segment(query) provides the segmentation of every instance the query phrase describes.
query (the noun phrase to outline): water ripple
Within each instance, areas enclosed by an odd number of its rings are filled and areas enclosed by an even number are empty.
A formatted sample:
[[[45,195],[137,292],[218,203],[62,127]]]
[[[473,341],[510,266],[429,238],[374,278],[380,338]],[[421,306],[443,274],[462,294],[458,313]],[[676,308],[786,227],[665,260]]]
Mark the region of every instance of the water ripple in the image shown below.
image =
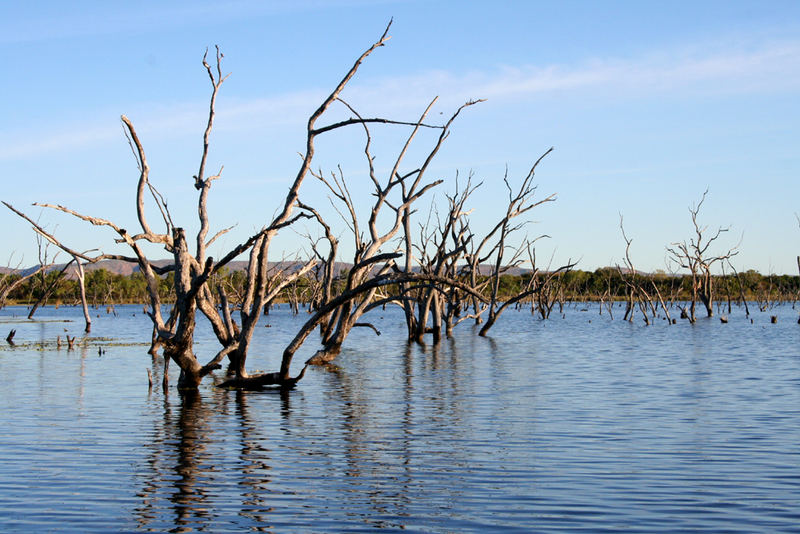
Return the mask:
[[[206,385],[193,397],[147,389],[145,369],[150,368],[160,382],[161,362],[151,360],[141,342],[149,328],[138,307],[118,306],[116,317],[100,313],[84,346],[72,351],[55,348],[55,335],[77,335],[81,325],[79,309],[41,310],[43,322],[20,321],[13,308],[0,311],[0,320],[14,321],[19,346],[0,348],[1,408],[7,421],[0,431],[0,531],[286,532],[395,531],[413,532],[648,531],[798,532],[800,517],[800,359],[795,348],[799,332],[790,307],[769,312],[786,315],[775,326],[760,316],[748,321],[638,325],[567,311],[565,317],[541,323],[526,312],[508,312],[489,339],[478,338],[465,323],[455,338],[427,348],[404,344],[398,318],[387,311],[374,321],[384,335],[377,339],[365,329],[353,333],[333,370],[312,369],[296,391],[248,393],[220,391]],[[251,364],[253,368],[274,369],[282,348],[302,320],[277,309],[264,319],[271,327],[259,329]],[[201,325],[196,352],[215,350],[209,329]]]

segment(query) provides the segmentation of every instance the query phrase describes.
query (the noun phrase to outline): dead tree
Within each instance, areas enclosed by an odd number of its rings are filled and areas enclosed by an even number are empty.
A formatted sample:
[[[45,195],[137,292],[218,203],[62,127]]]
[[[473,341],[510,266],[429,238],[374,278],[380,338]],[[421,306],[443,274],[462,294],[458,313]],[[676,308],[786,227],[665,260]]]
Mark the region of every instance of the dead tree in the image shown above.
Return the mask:
[[[480,183],[472,187],[470,175],[463,190],[459,190],[457,178],[454,195],[446,195],[448,212],[441,219],[433,206],[426,225],[420,225],[420,241],[416,246],[419,256],[419,272],[455,279],[464,282],[469,281],[469,267],[464,261],[468,246],[474,236],[470,229],[468,216],[472,210],[467,210],[465,204],[474,191],[480,187]],[[440,341],[442,328],[448,338],[452,337],[453,328],[461,322],[477,318],[476,314],[465,313],[468,308],[468,296],[461,290],[452,286],[444,288],[433,286],[416,290],[416,295],[410,295],[402,300],[406,315],[410,339],[422,344],[425,333],[431,333],[434,344]],[[428,316],[430,312],[433,323],[428,328]],[[406,262],[406,272],[410,272],[410,262]],[[435,214],[436,226],[432,225]],[[413,306],[418,308],[415,316]],[[411,237],[406,232],[406,241]]]
[[[463,268],[458,265],[464,256],[467,243],[472,239],[464,203],[478,186],[471,186],[471,176],[463,190],[459,188],[458,176],[456,176],[456,192],[452,195],[445,195],[447,202],[447,210],[444,216],[440,216],[436,202],[431,203],[426,222],[419,224],[417,241],[412,232],[409,213],[404,216],[402,241],[405,252],[403,272],[408,273],[415,272],[464,281]],[[435,344],[441,339],[442,329],[449,338],[456,324],[469,318],[461,313],[464,306],[463,292],[452,286],[441,287],[434,284],[412,286],[406,282],[400,286],[391,300],[401,306],[404,311],[409,339],[422,344],[425,334],[431,334]]]
[[[49,282],[46,275],[50,273],[40,272],[40,283],[41,293],[38,299],[34,302],[29,311],[28,315],[28,319],[32,319],[36,312],[42,305],[46,305],[48,300],[53,293],[64,278],[67,271],[73,260],[66,264],[59,271],[50,271],[54,273]]]
[[[309,311],[316,311],[332,299],[335,279],[335,270],[339,241],[334,235],[331,227],[327,224],[318,211],[302,203],[301,208],[311,214],[322,228],[325,234],[324,239],[328,244],[327,254],[322,251],[320,243],[324,238],[314,239],[310,233],[306,235],[314,255],[318,261],[314,268],[314,275],[309,302]],[[324,337],[324,329],[320,332]]]
[[[73,260],[76,265],[76,273],[78,278],[80,297],[85,323],[85,333],[89,333],[91,330],[91,316],[88,309],[85,286],[85,273],[83,265],[78,257],[73,256]]]
[[[66,271],[71,263],[66,264],[57,272],[52,277],[48,283],[48,275],[53,271],[40,270],[37,276],[41,292],[39,296],[30,309],[28,315],[28,319],[32,319],[39,307],[46,303],[52,293],[62,280]],[[45,240],[38,233],[36,236],[39,258],[39,264],[43,265],[54,262],[48,262],[48,251],[50,243]]]
[[[508,196],[506,212],[495,225],[467,255],[473,287],[478,287],[480,283],[482,265],[489,263],[490,269],[484,280],[488,282],[489,302],[486,308],[487,316],[486,322],[479,331],[479,335],[485,336],[500,316],[507,308],[537,292],[541,288],[535,285],[503,301],[499,294],[501,276],[524,262],[523,254],[531,246],[528,240],[516,248],[511,247],[509,240],[513,234],[528,224],[529,220],[525,219],[519,222],[518,218],[536,207],[555,200],[556,196],[552,194],[539,200],[533,199],[537,188],[533,180],[538,165],[554,149],[550,148],[535,161],[516,191],[511,187],[507,170],[503,180]],[[473,302],[473,310],[478,317],[480,308]],[[568,265],[556,270],[562,271],[572,267]],[[507,255],[510,249],[512,255]]]
[[[229,357],[235,373],[234,380],[237,386],[254,387],[267,384],[276,384],[286,387],[292,386],[303,376],[304,370],[293,379],[289,373],[289,366],[282,364],[280,372],[254,376],[248,375],[245,370],[247,352],[257,323],[265,308],[283,289],[312,269],[317,260],[311,259],[300,268],[282,278],[278,283],[269,285],[266,274],[268,267],[268,252],[271,241],[280,230],[290,226],[299,219],[314,217],[307,209],[296,216],[293,211],[304,206],[299,200],[300,187],[310,171],[315,152],[315,141],[318,136],[352,125],[373,123],[396,124],[408,124],[381,118],[354,118],[322,126],[316,126],[318,121],[334,103],[341,101],[340,96],[345,87],[353,77],[364,60],[387,41],[390,24],[378,40],[361,55],[335,88],[309,118],[307,128],[306,145],[299,170],[286,196],[283,208],[262,231],[234,249],[212,268],[206,268],[204,272],[213,272],[250,248],[245,302],[240,311],[241,327],[235,325],[227,312],[223,311],[224,318],[218,314],[217,307],[211,305],[211,292],[205,283],[207,277],[199,276],[193,284],[200,288],[198,301],[204,314],[210,319],[215,332],[223,347],[214,359],[205,366],[203,370],[218,365],[225,356]],[[195,186],[205,192],[210,185],[210,179],[202,181],[203,164]],[[198,252],[196,264],[200,264],[203,241],[198,235]],[[222,79],[218,58],[215,91]],[[208,220],[204,216],[205,196],[201,195],[201,221]],[[207,134],[213,118],[213,96]],[[211,80],[215,83],[215,76],[206,63]],[[203,222],[203,228],[207,228],[207,223]]]
[[[533,297],[531,301],[532,313],[538,312],[541,319],[545,320],[549,318],[553,308],[562,296],[563,285],[562,282],[562,274],[572,269],[575,264],[570,261],[565,265],[556,269],[552,269],[552,265],[553,257],[551,256],[549,263],[543,272],[538,268],[536,260],[536,252],[531,243],[528,247],[528,252],[532,272],[530,281],[526,289]]]
[[[207,126],[203,138],[203,146],[198,173],[193,178],[193,184],[198,193],[198,215],[200,223],[194,254],[190,253],[184,229],[175,225],[164,200],[149,180],[149,169],[143,145],[131,121],[122,115],[122,121],[139,168],[139,178],[136,191],[136,210],[141,232],[133,234],[109,220],[85,215],[60,205],[46,204],[42,205],[68,214],[95,225],[110,228],[118,235],[117,241],[128,245],[133,252],[133,257],[99,253],[91,256],[74,251],[47,232],[23,213],[7,204],[9,208],[32,224],[35,230],[50,242],[85,262],[93,263],[105,259],[118,259],[137,263],[147,282],[150,305],[148,314],[154,324],[154,342],[163,346],[165,358],[174,360],[181,369],[180,388],[196,388],[204,376],[220,366],[220,362],[230,353],[237,352],[237,368],[243,369],[244,356],[254,324],[265,300],[265,285],[260,277],[267,263],[266,254],[271,239],[280,229],[292,224],[296,218],[292,218],[300,186],[308,170],[313,154],[313,138],[321,132],[315,130],[315,122],[324,112],[336,96],[336,91],[310,118],[307,148],[303,163],[287,196],[283,208],[270,224],[232,250],[217,262],[205,255],[207,247],[228,230],[223,230],[208,239],[210,228],[207,207],[207,197],[213,181],[219,178],[221,171],[211,176],[206,175],[210,138],[214,121],[216,96],[227,75],[222,74],[222,54],[217,48],[215,69],[203,57],[203,65],[211,81],[212,87]],[[237,337],[229,322],[224,320],[216,306],[208,283],[209,277],[239,255],[252,248],[249,288],[253,303],[250,310],[244,310],[245,324]],[[199,362],[192,349],[197,309],[206,315],[223,347],[213,359],[204,365]],[[162,316],[157,276],[173,272],[176,298],[168,320]],[[161,245],[172,255],[173,263],[165,268],[158,267],[149,260],[142,247],[143,242]],[[149,192],[166,228],[161,232],[156,232],[149,223],[145,211],[145,196]],[[337,89],[337,93],[352,76],[362,60],[386,39],[385,33],[381,40],[362,56]]]
[[[384,177],[379,176],[374,163],[371,134],[367,120],[363,119],[354,108],[340,99],[365,131],[364,154],[374,201],[368,214],[365,230],[361,226],[363,220],[349,190],[341,167],[328,178],[320,172],[313,174],[329,191],[337,209],[348,227],[354,246],[353,265],[344,280],[342,294],[350,293],[373,277],[381,277],[396,268],[394,260],[402,255],[401,249],[406,248],[406,272],[410,272],[412,259],[407,246],[385,252],[384,250],[401,230],[407,227],[414,203],[434,187],[440,184],[442,179],[425,182],[427,169],[449,135],[451,126],[462,110],[480,101],[469,101],[457,109],[442,126],[424,123],[436,99],[429,104],[417,121],[409,123],[394,123],[409,126],[411,130],[388,172]],[[374,328],[370,323],[358,322],[376,298],[382,302],[395,301],[378,292],[383,286],[377,286],[367,291],[353,293],[353,297],[331,310],[322,324],[322,347],[310,362],[324,363],[332,360],[339,352],[343,342],[353,328],[361,326]],[[422,129],[439,129],[439,135],[434,139],[421,164],[410,171],[401,171],[412,143]],[[329,237],[330,250],[335,251],[333,243]],[[330,287],[330,279],[324,284]]]
[[[412,237],[406,220],[405,242],[406,246],[406,274],[411,272],[411,249],[419,253],[418,268],[420,272],[468,283],[473,292],[468,294],[454,286],[444,287],[425,287],[413,293],[402,287],[402,300],[406,313],[410,339],[422,344],[424,335],[430,333],[434,342],[439,342],[443,327],[449,338],[455,325],[467,319],[475,319],[479,324],[484,313],[488,319],[479,332],[484,337],[506,309],[540,292],[543,288],[535,265],[533,243],[540,238],[526,240],[516,250],[509,245],[510,237],[530,221],[517,219],[537,206],[555,200],[555,194],[537,201],[533,197],[536,190],[533,179],[537,166],[552,148],[535,162],[516,192],[512,189],[506,172],[504,180],[508,193],[508,204],[505,214],[479,243],[475,244],[475,236],[470,227],[469,216],[472,210],[466,208],[467,200],[482,183],[473,187],[470,176],[464,189],[447,196],[447,211],[443,217],[433,208],[425,225],[420,225],[419,242],[411,247]],[[501,278],[525,261],[523,255],[526,250],[531,261],[532,274],[526,286],[511,294],[500,294]],[[547,283],[560,273],[571,268],[571,264],[557,269],[548,275]],[[488,298],[477,298],[484,293],[488,291]],[[471,303],[472,313],[466,313]]]
[[[206,171],[217,93],[228,76],[221,73],[222,55],[217,48],[215,69],[203,57],[203,65],[213,86],[198,173],[193,176],[193,185],[198,192],[197,208],[200,225],[192,252],[184,229],[174,223],[164,200],[149,180],[149,169],[143,145],[131,121],[123,115],[122,121],[139,168],[136,196],[136,209],[140,230],[136,235],[109,220],[85,215],[60,205],[41,204],[46,207],[71,215],[94,225],[109,228],[117,234],[117,242],[127,244],[134,256],[127,256],[98,253],[92,256],[72,250],[11,205],[7,206],[27,220],[40,235],[82,261],[92,263],[105,259],[117,259],[137,263],[147,282],[150,305],[148,313],[154,325],[154,342],[163,346],[165,359],[174,361],[182,370],[178,388],[194,388],[227,357],[238,385],[263,385],[269,383],[292,386],[304,373],[292,379],[286,357],[278,373],[250,377],[245,370],[246,356],[255,327],[264,307],[285,287],[314,267],[313,258],[275,284],[269,283],[267,274],[269,245],[276,234],[301,219],[315,216],[299,203],[300,188],[311,169],[317,137],[353,125],[362,125],[367,133],[366,154],[378,198],[370,214],[368,238],[358,243],[355,265],[350,274],[343,294],[321,306],[324,316],[336,321],[323,346],[328,350],[336,350],[368,305],[374,293],[382,285],[365,286],[373,277],[385,274],[390,267],[386,262],[397,254],[380,251],[400,228],[404,215],[415,201],[439,181],[424,183],[423,178],[431,160],[443,143],[458,112],[445,125],[434,127],[440,130],[439,139],[420,168],[401,174],[399,167],[413,138],[420,129],[430,127],[423,123],[430,106],[419,120],[410,122],[360,116],[342,100],[340,95],[366,58],[388,40],[389,25],[380,38],[360,56],[334,89],[308,119],[306,144],[299,169],[276,216],[258,232],[235,247],[216,262],[205,251],[226,229],[209,238],[210,225],[207,209],[207,199],[212,183],[220,177],[221,171],[207,177]],[[412,131],[384,184],[380,184],[372,166],[367,125],[372,123],[402,125]],[[240,310],[241,325],[234,323],[227,305],[219,306],[209,280],[233,259],[249,251],[250,256],[244,303]],[[197,310],[206,315],[222,347],[210,361],[202,365],[192,350]],[[174,277],[175,299],[169,318],[162,316],[157,276],[168,273]],[[172,265],[159,267],[149,260],[142,247],[145,242],[161,246],[172,255]],[[317,124],[334,103],[343,103],[356,115],[348,119],[321,126]],[[145,216],[145,198],[148,193],[160,214],[165,229],[157,233]],[[377,229],[377,216],[384,206],[394,212],[395,224],[383,233]],[[391,203],[388,193],[399,190],[401,195],[398,203]],[[369,287],[365,292],[356,289]]]
[[[729,266],[733,272],[737,280],[737,283],[739,290],[740,297],[739,297],[745,308],[746,316],[749,317],[750,313],[748,304],[747,299],[745,295],[743,282],[739,272],[735,268],[732,263],[733,262],[728,261]]]
[[[691,297],[689,309],[687,316],[693,324],[696,320],[695,307],[698,299],[702,302],[708,317],[713,317],[713,282],[712,269],[715,263],[726,261],[738,253],[738,244],[724,252],[717,254],[712,254],[709,249],[725,232],[729,231],[729,227],[719,227],[713,235],[708,232],[708,227],[700,225],[697,218],[708,191],[706,190],[697,204],[689,209],[694,229],[694,236],[687,241],[675,242],[667,247],[668,257],[678,266],[688,270],[691,278]]]
[[[622,266],[617,265],[617,269],[620,276],[627,288],[628,295],[624,320],[633,321],[636,304],[639,308],[643,315],[643,319],[648,326],[651,322],[648,312],[652,313],[652,317],[654,320],[657,314],[651,297],[639,279],[635,268],[630,257],[630,248],[632,241],[625,233],[622,214],[620,214],[620,228],[623,238],[626,243],[625,255],[623,259],[625,269],[624,273]],[[654,288],[656,287],[654,281],[652,284]]]
[[[412,295],[427,287],[456,289],[491,311],[494,321],[506,306],[499,302],[496,286],[490,300],[469,284],[443,275],[413,272],[409,253],[404,271],[394,261],[404,253],[394,242],[407,223],[415,203],[442,180],[426,180],[426,171],[448,136],[451,125],[462,110],[478,101],[469,101],[440,126],[425,123],[435,99],[416,121],[399,121],[361,116],[340,96],[365,59],[388,40],[389,25],[378,40],[358,57],[352,67],[308,119],[305,149],[300,166],[278,212],[263,228],[216,260],[207,254],[208,247],[230,228],[225,228],[211,237],[207,200],[213,182],[220,178],[223,168],[211,176],[206,171],[217,93],[228,75],[222,75],[222,54],[217,48],[215,68],[203,56],[203,65],[213,86],[198,173],[191,178],[197,194],[199,228],[192,249],[185,229],[174,222],[164,199],[151,183],[144,146],[129,118],[122,116],[123,125],[139,169],[135,198],[138,227],[135,234],[107,219],[89,216],[57,204],[39,204],[94,225],[110,229],[117,235],[116,242],[127,245],[133,255],[79,253],[57,239],[22,212],[7,204],[10,209],[29,222],[38,234],[85,264],[111,258],[138,264],[147,284],[149,307],[147,311],[154,327],[153,346],[162,345],[166,368],[170,360],[180,367],[179,389],[194,389],[227,358],[232,376],[224,385],[235,387],[259,387],[270,384],[291,388],[304,375],[306,366],[293,378],[290,373],[293,356],[311,332],[320,326],[323,333],[322,348],[317,354],[322,360],[336,354],[352,328],[365,325],[358,319],[388,297],[387,288],[400,288]],[[344,209],[355,243],[353,264],[336,296],[331,290],[333,267],[323,269],[329,289],[321,292],[312,315],[284,351],[278,372],[250,376],[246,370],[246,360],[255,328],[264,310],[281,292],[314,268],[319,258],[314,257],[279,276],[270,276],[268,256],[273,237],[302,219],[322,220],[314,209],[300,202],[300,188],[311,171],[318,136],[352,126],[361,126],[366,133],[365,154],[375,198],[370,210],[365,233],[360,230],[358,213],[341,171],[328,179],[316,174]],[[534,166],[515,197],[511,193],[508,213],[483,243],[487,244],[495,233],[500,238],[483,257],[479,246],[474,257],[494,258],[498,277],[505,270],[504,255],[507,236],[518,228],[508,221],[553,197],[536,202],[531,201]],[[387,175],[379,179],[371,150],[370,123],[406,127],[411,131]],[[238,305],[239,323],[221,285],[214,287],[211,283],[232,260],[247,252],[249,256],[243,300]],[[203,365],[193,351],[197,311],[206,317],[222,348]],[[435,129],[438,135],[421,162],[407,171],[401,170],[413,140],[422,129]],[[168,317],[162,315],[159,276],[171,274],[176,295]],[[146,256],[144,245],[159,245],[171,255],[172,263],[161,268]],[[339,102],[353,115],[346,120],[318,125],[330,108]],[[144,203],[148,198],[159,214],[164,227],[158,231],[148,222]],[[334,266],[336,248],[330,238],[331,248],[327,261]]]
[[[37,267],[26,274],[15,276],[12,271],[20,272],[21,262],[13,269],[9,268],[10,273],[0,274],[0,310],[4,307],[9,296],[19,287],[32,278],[49,269],[53,266],[52,260],[51,262],[40,263]]]
[[[281,368],[280,372],[267,374],[252,378],[251,384],[264,384],[285,383],[284,377],[288,377],[291,364],[294,356],[310,334],[338,308],[364,294],[373,294],[376,289],[393,286],[395,287],[408,286],[412,292],[422,285],[431,285],[439,287],[455,287],[483,302],[487,302],[485,297],[465,283],[455,280],[422,273],[404,272],[392,264],[395,268],[388,272],[371,277],[361,284],[344,291],[320,307],[314,314],[301,328],[293,339],[285,349],[282,357]],[[312,363],[317,363],[325,358],[325,351],[319,351],[306,362],[306,366]],[[393,298],[389,297],[386,301],[374,301],[366,307],[366,311],[382,305]],[[243,384],[237,380],[232,380],[223,385],[238,386]],[[305,372],[305,366],[298,377],[292,380],[299,380]]]

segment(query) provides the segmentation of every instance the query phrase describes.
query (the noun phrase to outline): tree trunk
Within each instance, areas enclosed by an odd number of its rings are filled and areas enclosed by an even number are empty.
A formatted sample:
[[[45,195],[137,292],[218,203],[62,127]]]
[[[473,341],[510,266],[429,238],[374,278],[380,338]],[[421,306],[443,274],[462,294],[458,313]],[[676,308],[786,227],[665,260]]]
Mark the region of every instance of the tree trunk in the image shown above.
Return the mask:
[[[171,359],[180,367],[181,373],[178,385],[179,389],[197,389],[203,376],[202,372],[203,368],[199,363],[193,353],[193,336],[196,324],[196,289],[193,289],[193,267],[194,259],[189,253],[183,228],[175,228],[173,232],[175,265],[176,265],[174,281],[176,294],[177,326],[174,334],[164,341],[164,357]]]
[[[83,266],[81,262],[77,257],[73,256],[73,258],[77,266],[77,273],[79,281],[79,285],[80,295],[83,313],[85,320],[85,332],[88,333],[91,331],[91,316],[88,309],[88,305],[86,297],[85,284],[85,274]]]
[[[710,272],[705,272],[703,276],[702,284],[699,296],[706,310],[708,317],[713,317],[713,281]]]
[[[442,310],[441,311],[442,303],[442,299],[441,295],[437,293],[433,295],[432,310],[432,334],[434,343],[439,343],[441,339],[442,321],[441,322]]]

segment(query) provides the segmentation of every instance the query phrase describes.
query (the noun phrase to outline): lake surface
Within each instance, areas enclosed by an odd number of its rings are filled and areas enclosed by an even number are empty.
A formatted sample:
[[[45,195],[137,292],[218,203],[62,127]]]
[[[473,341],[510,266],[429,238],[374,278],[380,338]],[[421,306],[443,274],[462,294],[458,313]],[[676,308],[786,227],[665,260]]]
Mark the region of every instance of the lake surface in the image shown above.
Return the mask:
[[[147,389],[148,367],[160,382],[162,363],[147,356],[150,326],[140,306],[116,306],[116,316],[99,309],[85,347],[56,349],[55,336],[82,335],[82,317],[78,307],[42,308],[33,322],[25,320],[26,310],[15,306],[0,311],[0,339],[16,328],[15,348],[0,342],[0,407],[5,419],[0,431],[0,531],[301,532],[399,530],[414,532],[649,531],[800,532],[800,362],[798,312],[788,305],[746,318],[743,310],[734,310],[728,325],[716,319],[652,325],[611,320],[594,305],[576,305],[544,322],[525,312],[507,312],[486,339],[461,324],[454,339],[424,348],[405,344],[400,316],[388,310],[372,317],[382,336],[360,328],[348,340],[333,369],[312,368],[294,391],[237,392],[220,390],[205,381],[198,395],[182,396],[174,389],[178,370],[171,366],[171,390]],[[305,318],[280,309],[263,318],[248,368],[277,371],[281,350]],[[207,361],[217,349],[206,328],[199,332],[195,351]],[[311,346],[295,359],[298,364],[311,354]]]

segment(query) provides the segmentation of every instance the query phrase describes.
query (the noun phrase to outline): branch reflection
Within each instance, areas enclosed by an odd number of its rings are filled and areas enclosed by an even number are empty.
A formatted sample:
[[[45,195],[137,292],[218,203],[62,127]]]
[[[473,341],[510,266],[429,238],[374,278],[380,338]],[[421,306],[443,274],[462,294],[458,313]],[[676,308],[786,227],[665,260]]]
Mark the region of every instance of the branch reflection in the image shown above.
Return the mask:
[[[152,438],[146,443],[149,453],[146,463],[151,472],[145,475],[142,489],[137,494],[142,500],[142,505],[135,510],[135,517],[140,529],[151,525],[155,522],[165,521],[164,510],[172,509],[174,516],[170,522],[174,525],[173,532],[183,532],[200,528],[208,521],[212,507],[208,485],[215,469],[206,448],[215,438],[213,430],[209,424],[211,413],[200,393],[196,391],[183,393],[180,397],[180,404],[177,415],[173,414],[173,406],[168,395],[163,397],[163,417],[154,430]],[[161,503],[161,499],[168,499],[172,506]]]

